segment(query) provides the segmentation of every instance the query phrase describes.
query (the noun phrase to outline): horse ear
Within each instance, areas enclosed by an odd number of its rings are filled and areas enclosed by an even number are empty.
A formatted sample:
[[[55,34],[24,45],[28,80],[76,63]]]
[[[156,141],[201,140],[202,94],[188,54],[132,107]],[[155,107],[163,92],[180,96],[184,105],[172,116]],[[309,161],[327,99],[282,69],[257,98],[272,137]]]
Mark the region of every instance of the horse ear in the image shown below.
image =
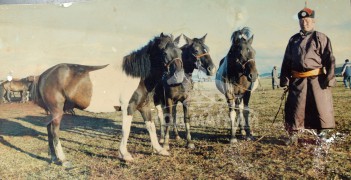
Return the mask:
[[[203,42],[201,43],[205,43],[205,38],[206,40],[207,32],[200,40]]]
[[[192,42],[193,42],[191,38],[189,38],[183,34],[183,36],[185,40],[188,45],[192,44]]]
[[[181,37],[182,35],[182,34],[178,36],[174,41],[174,43],[178,45]]]
[[[160,37],[164,37],[163,31],[160,35]]]
[[[252,35],[252,36],[248,41],[249,44],[252,44],[254,35]]]

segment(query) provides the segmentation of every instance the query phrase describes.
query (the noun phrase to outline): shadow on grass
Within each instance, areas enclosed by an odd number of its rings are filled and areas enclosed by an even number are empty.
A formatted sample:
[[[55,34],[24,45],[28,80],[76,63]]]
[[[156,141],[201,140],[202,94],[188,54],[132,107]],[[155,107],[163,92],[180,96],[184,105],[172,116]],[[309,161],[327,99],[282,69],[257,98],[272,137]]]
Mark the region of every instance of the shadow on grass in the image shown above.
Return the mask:
[[[116,121],[109,119],[77,115],[71,115],[65,114],[61,122],[60,132],[62,131],[78,135],[85,137],[96,138],[96,140],[118,141],[122,133],[122,126],[116,123]],[[29,151],[31,150],[22,149],[5,140],[2,136],[16,136],[20,137],[29,136],[43,141],[47,141],[46,136],[48,135],[34,129],[26,127],[20,123],[5,119],[0,119],[0,143],[32,157],[38,159],[50,162],[50,158],[44,158]],[[139,125],[145,124],[142,122],[133,122],[131,128],[130,137],[138,141],[149,141],[147,130]],[[46,126],[45,122],[51,117],[50,116],[33,116],[17,117],[16,119],[20,121],[44,128],[46,132]],[[105,149],[109,151],[116,151],[116,149],[82,142],[65,137],[60,138],[64,143],[64,141],[76,144],[81,146],[85,146],[95,148]],[[81,152],[89,156],[113,159],[117,158],[110,155],[99,154],[91,151],[80,149],[74,149],[63,144],[64,149],[68,149]],[[137,135],[142,135],[144,134],[148,136],[145,138],[141,138]]]
[[[23,149],[12,144],[4,139],[3,136],[31,136],[39,139],[43,139],[38,136],[43,136],[47,134],[45,134],[30,128],[24,126],[19,123],[6,120],[7,119],[0,119],[0,143],[22,153],[26,154],[33,158],[41,160],[48,162],[50,162],[49,158],[42,157],[40,156],[27,151],[28,150]]]

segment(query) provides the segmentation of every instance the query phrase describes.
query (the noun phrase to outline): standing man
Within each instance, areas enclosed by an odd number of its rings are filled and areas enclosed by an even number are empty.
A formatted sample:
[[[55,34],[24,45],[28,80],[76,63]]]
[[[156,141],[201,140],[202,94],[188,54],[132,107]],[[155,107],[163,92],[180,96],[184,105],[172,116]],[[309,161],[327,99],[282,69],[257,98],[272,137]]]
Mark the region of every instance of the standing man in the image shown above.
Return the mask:
[[[279,88],[279,84],[278,73],[276,67],[277,66],[274,66],[271,74],[272,76],[272,85],[273,91],[275,88]]]
[[[280,87],[288,87],[288,95],[285,107],[285,127],[289,134],[289,138],[286,142],[287,145],[297,145],[298,139],[298,130],[309,129],[316,129],[320,140],[325,141],[330,130],[335,128],[334,111],[331,87],[335,86],[335,77],[334,73],[335,65],[335,59],[333,55],[330,39],[324,34],[315,30],[315,11],[309,8],[305,8],[298,12],[299,23],[301,30],[290,38],[287,46],[282,64],[280,80]]]
[[[346,59],[344,65],[343,65],[341,74],[342,74],[344,78],[343,79],[344,85],[346,89],[351,88],[351,82],[350,84],[351,78],[351,62],[350,64],[348,59]],[[348,82],[348,86],[347,84]]]

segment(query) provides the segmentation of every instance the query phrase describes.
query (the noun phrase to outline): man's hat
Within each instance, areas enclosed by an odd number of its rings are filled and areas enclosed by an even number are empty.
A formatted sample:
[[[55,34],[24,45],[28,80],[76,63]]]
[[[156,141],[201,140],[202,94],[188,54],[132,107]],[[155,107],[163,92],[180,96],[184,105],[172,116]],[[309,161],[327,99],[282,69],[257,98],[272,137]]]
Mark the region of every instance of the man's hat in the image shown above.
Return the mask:
[[[305,8],[301,10],[298,14],[298,18],[300,19],[305,18],[307,17],[314,18],[315,14],[315,11],[309,8]]]

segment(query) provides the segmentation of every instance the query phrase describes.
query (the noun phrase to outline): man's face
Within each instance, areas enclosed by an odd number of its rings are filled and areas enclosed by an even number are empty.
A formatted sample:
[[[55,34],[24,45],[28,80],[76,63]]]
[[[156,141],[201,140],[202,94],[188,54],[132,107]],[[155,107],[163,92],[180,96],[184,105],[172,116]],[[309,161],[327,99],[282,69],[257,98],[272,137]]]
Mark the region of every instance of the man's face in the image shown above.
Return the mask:
[[[304,30],[302,31],[308,32],[314,30],[315,23],[314,18],[306,17],[307,18],[303,18],[299,20],[299,22],[301,30]]]

